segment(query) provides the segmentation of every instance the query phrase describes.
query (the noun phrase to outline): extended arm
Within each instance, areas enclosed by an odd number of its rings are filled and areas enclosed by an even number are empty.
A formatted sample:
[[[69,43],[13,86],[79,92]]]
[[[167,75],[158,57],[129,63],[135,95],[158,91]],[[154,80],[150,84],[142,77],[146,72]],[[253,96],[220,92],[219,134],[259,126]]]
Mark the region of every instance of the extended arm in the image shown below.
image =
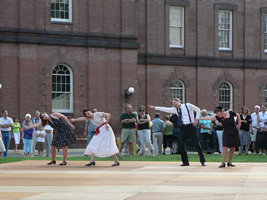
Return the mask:
[[[239,114],[237,112],[236,115],[238,121],[237,128],[240,129],[241,125],[241,119]]]
[[[53,113],[52,115],[58,118],[60,118],[64,120],[72,129],[75,129],[75,126],[72,124],[71,123],[65,115],[58,113]]]
[[[168,113],[177,114],[178,114],[177,111],[178,110],[174,107],[161,107],[149,105],[146,107],[153,109],[164,112]]]

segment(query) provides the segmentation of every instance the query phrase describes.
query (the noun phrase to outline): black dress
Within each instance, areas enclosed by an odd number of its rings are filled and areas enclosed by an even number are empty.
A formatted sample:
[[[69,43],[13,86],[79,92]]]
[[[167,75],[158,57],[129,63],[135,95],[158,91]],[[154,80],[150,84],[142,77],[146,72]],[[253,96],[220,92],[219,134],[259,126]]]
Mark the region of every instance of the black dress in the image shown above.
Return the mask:
[[[238,130],[236,126],[236,123],[234,117],[235,115],[236,117],[236,113],[231,111],[229,112],[230,116],[231,117],[223,119],[217,116],[216,117],[219,122],[223,125],[223,147],[239,147],[240,145],[239,131]]]
[[[48,122],[50,126],[57,130],[57,133],[53,140],[51,145],[57,147],[62,147],[67,146],[75,142],[76,142],[77,138],[74,133],[71,127],[61,119],[56,119],[50,116],[52,123],[49,120]]]

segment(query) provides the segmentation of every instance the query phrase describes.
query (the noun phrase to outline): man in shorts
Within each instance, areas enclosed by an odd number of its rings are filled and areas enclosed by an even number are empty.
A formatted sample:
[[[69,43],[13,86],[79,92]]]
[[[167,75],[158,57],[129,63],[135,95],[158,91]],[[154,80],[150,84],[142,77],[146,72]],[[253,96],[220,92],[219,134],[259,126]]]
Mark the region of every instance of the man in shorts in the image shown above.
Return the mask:
[[[128,143],[128,154],[131,155],[132,149],[132,145],[135,141],[136,143],[136,123],[135,125],[136,119],[136,113],[135,115],[132,111],[132,106],[129,104],[127,104],[125,108],[126,113],[123,113],[121,116],[122,129],[121,136],[121,142],[120,151],[119,149],[120,155],[125,143]]]

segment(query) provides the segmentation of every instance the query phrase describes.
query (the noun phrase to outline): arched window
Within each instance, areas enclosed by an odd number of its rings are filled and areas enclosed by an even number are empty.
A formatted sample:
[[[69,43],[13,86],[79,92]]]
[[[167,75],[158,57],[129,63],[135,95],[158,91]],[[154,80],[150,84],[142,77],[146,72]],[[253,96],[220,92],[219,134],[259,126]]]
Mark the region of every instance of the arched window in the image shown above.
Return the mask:
[[[55,112],[72,113],[73,111],[73,79],[72,70],[67,66],[63,64],[59,64],[53,69],[52,74],[52,111]]]
[[[227,110],[229,109],[233,109],[233,91],[231,83],[225,81],[221,83],[219,87],[219,106]]]
[[[185,87],[183,82],[179,80],[177,81],[172,81],[170,88],[170,95],[171,99],[175,98],[179,98],[182,102],[185,102]]]

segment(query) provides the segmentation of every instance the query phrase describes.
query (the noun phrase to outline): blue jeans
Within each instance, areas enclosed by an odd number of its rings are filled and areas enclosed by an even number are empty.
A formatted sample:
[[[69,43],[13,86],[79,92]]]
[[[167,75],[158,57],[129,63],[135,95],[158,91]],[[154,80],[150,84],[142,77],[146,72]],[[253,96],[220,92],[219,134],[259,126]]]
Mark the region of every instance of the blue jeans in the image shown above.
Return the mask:
[[[11,136],[11,132],[2,132],[2,139],[6,150],[3,154],[3,157],[7,157],[8,153],[8,149],[10,144]]]
[[[87,145],[88,145],[95,134],[95,132],[90,132],[89,134],[88,132],[87,139]]]
[[[32,148],[33,142],[33,140],[31,139],[23,139],[24,145],[24,152],[25,154],[29,153],[32,154],[33,152]]]

